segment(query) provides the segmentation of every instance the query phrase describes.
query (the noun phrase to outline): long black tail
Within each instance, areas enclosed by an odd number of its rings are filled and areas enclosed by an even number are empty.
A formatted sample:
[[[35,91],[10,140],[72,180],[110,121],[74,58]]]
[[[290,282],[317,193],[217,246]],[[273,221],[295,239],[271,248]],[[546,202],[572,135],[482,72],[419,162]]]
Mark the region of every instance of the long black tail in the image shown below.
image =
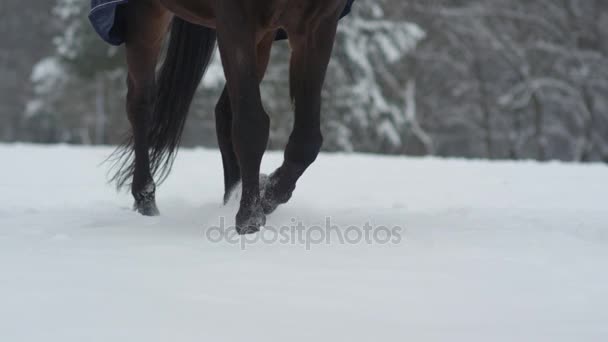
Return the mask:
[[[169,174],[178,149],[190,106],[199,85],[212,58],[216,42],[216,30],[189,23],[175,16],[172,23],[170,39],[165,59],[157,77],[156,86],[156,98],[152,117],[149,123],[149,130],[148,141],[150,145],[149,155],[151,172],[157,183],[161,183]],[[117,165],[119,169],[113,178],[119,188],[123,186],[132,179],[134,169],[133,146],[132,138],[113,155],[118,161]]]

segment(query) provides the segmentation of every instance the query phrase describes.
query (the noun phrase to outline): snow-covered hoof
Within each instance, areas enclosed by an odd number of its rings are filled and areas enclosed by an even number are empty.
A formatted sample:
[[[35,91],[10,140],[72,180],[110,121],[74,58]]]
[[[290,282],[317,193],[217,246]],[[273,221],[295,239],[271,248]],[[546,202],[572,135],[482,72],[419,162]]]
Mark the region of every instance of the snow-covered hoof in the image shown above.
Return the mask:
[[[136,201],[134,205],[134,210],[144,216],[148,216],[152,217],[161,215],[154,200],[150,201],[144,201],[138,202]]]
[[[288,201],[286,201],[282,203],[272,199],[273,198],[264,198],[262,202],[262,204],[263,210],[266,215],[270,215],[271,214],[278,209],[279,206],[287,202]]]
[[[254,210],[240,210],[236,217],[236,230],[239,235],[255,234],[260,231],[261,227],[266,224],[266,217],[261,207],[256,206]]]
[[[271,180],[270,181],[270,176],[266,174],[260,174],[259,181],[260,194],[260,198],[264,198],[266,191]]]
[[[260,175],[260,191],[261,203],[264,214],[268,215],[274,212],[279,206],[288,202],[292,198],[293,190],[283,192],[277,189],[277,181],[274,175],[269,176],[265,175]]]
[[[134,206],[134,210],[141,214],[145,216],[159,216],[160,214],[156,204],[155,197],[155,185],[152,183],[146,186],[143,191],[133,194],[135,201]]]

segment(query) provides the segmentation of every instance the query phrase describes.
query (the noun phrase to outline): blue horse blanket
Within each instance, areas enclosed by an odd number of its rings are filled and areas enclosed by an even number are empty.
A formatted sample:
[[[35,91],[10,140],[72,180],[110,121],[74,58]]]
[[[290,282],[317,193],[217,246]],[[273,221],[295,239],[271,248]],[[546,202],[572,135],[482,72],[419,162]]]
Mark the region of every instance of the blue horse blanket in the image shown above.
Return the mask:
[[[89,14],[89,19],[93,27],[102,39],[108,43],[114,45],[120,45],[125,42],[126,22],[127,19],[124,12],[124,7],[130,0],[91,0],[91,10]],[[348,0],[348,3],[341,16],[341,18],[349,14],[354,0]],[[280,29],[275,40],[287,39],[287,33]]]

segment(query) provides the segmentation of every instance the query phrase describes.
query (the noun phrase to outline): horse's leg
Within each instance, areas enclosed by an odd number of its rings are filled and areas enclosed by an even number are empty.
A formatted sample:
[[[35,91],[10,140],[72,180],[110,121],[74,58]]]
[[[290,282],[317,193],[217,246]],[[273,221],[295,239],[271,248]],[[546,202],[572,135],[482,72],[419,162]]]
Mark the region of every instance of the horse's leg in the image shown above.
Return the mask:
[[[219,149],[221,153],[224,173],[224,183],[225,187],[224,198],[224,204],[227,204],[230,198],[230,194],[240,179],[240,170],[232,141],[232,112],[230,106],[230,100],[227,87],[225,87],[215,108],[216,128]]]
[[[128,66],[128,83],[127,106],[128,117],[132,127],[135,158],[132,185],[132,191],[135,201],[135,210],[144,215],[154,216],[159,214],[155,201],[155,184],[150,169],[148,133],[148,125],[153,109],[155,90],[155,69],[163,40],[172,16],[157,1],[133,1],[128,4],[128,25],[126,43],[126,55]]]
[[[267,145],[269,132],[269,118],[263,108],[256,69],[257,50],[256,33],[257,25],[250,2],[244,2],[232,0],[216,1],[216,10],[218,41],[222,59],[233,116],[232,129],[232,140],[235,154],[241,171],[242,185],[242,194],[240,208],[236,217],[236,227],[239,234],[256,233],[264,223],[266,219],[261,206],[259,180],[260,164]]]
[[[235,155],[232,139],[232,124],[233,124],[229,93],[227,87],[225,87],[219,100],[215,110],[216,116],[216,128],[219,146],[222,156],[224,175],[225,192],[224,197],[224,205],[228,202],[232,191],[239,181],[241,177],[241,173],[236,154]],[[260,83],[264,76],[270,57],[270,53],[276,32],[271,32],[257,45],[257,73]]]
[[[308,32],[288,31],[292,52],[290,68],[290,87],[291,95],[295,105],[295,119],[293,131],[290,137],[285,151],[283,164],[271,175],[265,183],[262,195],[262,202],[265,214],[270,214],[281,204],[286,203],[291,197],[298,180],[309,166],[316,160],[322,145],[323,140],[320,127],[321,93],[337,30],[337,15],[335,21],[327,19],[317,25],[310,25],[316,28]]]

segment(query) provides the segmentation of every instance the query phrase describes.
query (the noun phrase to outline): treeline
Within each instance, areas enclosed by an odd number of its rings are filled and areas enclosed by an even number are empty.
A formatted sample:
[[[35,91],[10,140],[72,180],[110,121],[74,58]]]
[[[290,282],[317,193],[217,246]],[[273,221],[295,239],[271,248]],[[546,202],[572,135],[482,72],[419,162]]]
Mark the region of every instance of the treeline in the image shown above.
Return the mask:
[[[556,159],[580,161],[608,161],[608,32],[608,1],[598,0],[357,0],[353,14],[342,22],[324,93],[324,117],[325,149],[332,151],[357,151],[386,154],[456,156],[502,159]],[[20,6],[17,0],[4,0],[0,8],[0,32],[10,37],[7,47],[0,47],[0,139],[4,141],[30,141],[43,143],[114,144],[120,141],[128,123],[124,114],[125,76],[122,50],[106,46],[90,28],[86,19],[88,0],[31,1],[26,15],[11,16]],[[272,117],[271,148],[282,148],[288,138],[293,117],[288,95],[288,45],[283,42],[275,45],[271,66],[262,87],[266,108]],[[223,84],[221,67],[216,59],[193,106],[184,141],[187,146],[215,146],[213,108]],[[21,36],[15,34],[22,27],[28,27]]]
[[[417,83],[417,107],[419,113],[424,113],[422,124],[434,138],[433,153],[443,155],[457,155],[492,158],[532,158],[540,160],[557,159],[581,161],[608,161],[608,31],[608,2],[603,0],[498,0],[466,1],[410,0],[404,2],[406,16],[423,26],[427,36],[407,60],[407,72]]]

